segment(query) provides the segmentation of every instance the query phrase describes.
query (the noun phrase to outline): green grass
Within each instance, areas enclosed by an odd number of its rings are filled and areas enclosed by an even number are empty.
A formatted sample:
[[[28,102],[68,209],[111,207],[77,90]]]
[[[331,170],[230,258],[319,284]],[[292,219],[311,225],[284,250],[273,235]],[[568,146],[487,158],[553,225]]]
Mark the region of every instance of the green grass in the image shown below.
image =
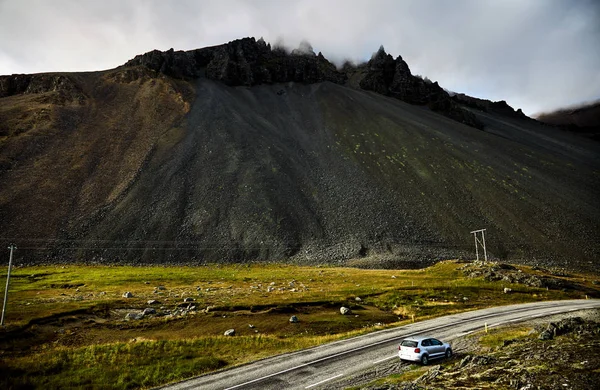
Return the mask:
[[[37,388],[99,388],[121,389],[150,387],[187,378],[230,365],[243,363],[256,358],[266,357],[272,354],[308,347],[329,340],[325,338],[294,338],[284,339],[276,337],[259,335],[246,337],[206,337],[189,340],[134,341],[130,342],[88,346],[79,348],[59,348],[39,353],[34,356],[18,357],[3,367],[5,388],[31,386]]]
[[[430,369],[428,368],[430,367],[414,365],[411,365],[408,370],[398,374],[393,374],[389,376],[375,381],[374,384],[397,384],[407,382],[411,382],[415,380],[421,376]]]
[[[478,337],[480,345],[485,348],[492,349],[503,346],[505,341],[518,340],[534,337],[530,335],[531,328],[523,326],[512,326],[510,327],[494,328],[483,334],[478,333],[473,337]]]
[[[13,271],[7,316],[7,326],[0,335],[0,368],[4,374],[4,387],[63,388],[145,388],[187,378],[207,372],[376,330],[436,316],[497,305],[555,299],[581,298],[582,293],[547,290],[465,277],[456,262],[446,261],[422,270],[368,270],[352,268],[312,267],[279,264],[215,265],[192,267],[45,266],[17,268]],[[199,310],[211,305],[212,310],[180,317],[158,317],[126,322],[122,319],[128,310],[146,308],[148,299],[157,299],[165,309],[173,309],[182,303],[184,297],[192,297]],[[521,334],[499,334],[492,330],[482,342],[494,346],[507,337],[516,337]],[[350,306],[354,312],[352,316],[341,316],[338,311],[341,305]],[[236,337],[223,337],[223,331],[230,328],[236,329]],[[291,314],[299,316],[300,323],[290,324],[288,320]],[[134,298],[121,298],[124,291],[132,291]],[[512,287],[512,294],[503,294],[502,287]],[[165,290],[155,291],[156,286],[164,286]],[[575,279],[582,281],[584,277],[575,275]]]

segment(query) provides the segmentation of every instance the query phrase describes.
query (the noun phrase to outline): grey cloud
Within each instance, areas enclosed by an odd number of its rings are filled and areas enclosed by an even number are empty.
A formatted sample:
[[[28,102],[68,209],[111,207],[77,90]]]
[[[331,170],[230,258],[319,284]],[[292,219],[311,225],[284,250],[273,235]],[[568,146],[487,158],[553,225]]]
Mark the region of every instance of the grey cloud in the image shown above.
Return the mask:
[[[503,99],[529,114],[600,98],[600,52],[600,7],[595,0],[562,1],[558,0],[447,1],[439,0],[374,1],[326,0],[279,1],[275,0],[183,1],[130,0],[81,1],[0,0],[0,74],[57,71],[95,70],[116,67],[137,54],[154,49],[190,49],[218,44],[246,36],[262,37],[271,42],[282,40],[292,49],[304,39],[331,60],[339,64],[346,59],[362,63],[382,44],[391,55],[402,55],[414,72],[438,81],[447,89],[496,100]]]

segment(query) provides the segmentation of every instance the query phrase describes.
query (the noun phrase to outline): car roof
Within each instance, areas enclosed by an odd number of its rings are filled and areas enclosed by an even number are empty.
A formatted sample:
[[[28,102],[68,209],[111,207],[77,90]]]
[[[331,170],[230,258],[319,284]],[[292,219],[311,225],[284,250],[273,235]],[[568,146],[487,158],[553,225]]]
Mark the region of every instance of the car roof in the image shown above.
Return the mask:
[[[427,336],[410,336],[405,338],[402,340],[420,341],[422,340],[434,338],[435,337]]]

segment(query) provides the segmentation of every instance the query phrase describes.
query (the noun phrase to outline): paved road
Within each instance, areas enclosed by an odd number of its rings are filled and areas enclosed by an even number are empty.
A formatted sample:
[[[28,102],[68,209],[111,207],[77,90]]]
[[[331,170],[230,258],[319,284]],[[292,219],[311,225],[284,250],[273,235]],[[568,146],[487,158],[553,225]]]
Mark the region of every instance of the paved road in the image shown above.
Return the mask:
[[[399,341],[408,335],[426,334],[434,336],[446,341],[483,329],[486,324],[490,327],[573,311],[595,308],[600,308],[600,299],[576,300],[541,302],[498,307],[456,314],[385,330],[292,353],[277,356],[246,365],[184,381],[164,388],[172,390],[197,389],[312,389],[326,388],[339,380],[370,370],[377,370],[377,366],[383,366],[393,359],[397,359],[397,346]]]

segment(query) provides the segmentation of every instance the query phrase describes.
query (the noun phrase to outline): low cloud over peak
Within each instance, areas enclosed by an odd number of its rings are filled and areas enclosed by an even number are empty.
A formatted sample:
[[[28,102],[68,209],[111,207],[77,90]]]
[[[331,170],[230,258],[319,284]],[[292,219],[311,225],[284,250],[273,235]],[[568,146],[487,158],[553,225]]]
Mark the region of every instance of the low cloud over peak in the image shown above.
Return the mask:
[[[340,0],[283,2],[274,0],[256,1],[180,1],[176,2],[107,0],[101,4],[85,0],[80,1],[2,0],[0,4],[0,74],[95,70],[115,67],[137,54],[154,49],[166,50],[171,47],[184,50],[219,44],[246,36],[262,37],[273,45],[284,41],[287,48],[296,49],[304,41],[338,65],[347,60],[357,63],[367,61],[381,44],[394,57],[401,55],[413,72],[437,81],[447,89],[494,100],[505,100],[531,114],[600,98],[600,53],[597,47],[600,40],[600,4],[594,0],[560,1],[470,1],[447,2],[442,0],[398,1],[387,0],[361,1]]]

